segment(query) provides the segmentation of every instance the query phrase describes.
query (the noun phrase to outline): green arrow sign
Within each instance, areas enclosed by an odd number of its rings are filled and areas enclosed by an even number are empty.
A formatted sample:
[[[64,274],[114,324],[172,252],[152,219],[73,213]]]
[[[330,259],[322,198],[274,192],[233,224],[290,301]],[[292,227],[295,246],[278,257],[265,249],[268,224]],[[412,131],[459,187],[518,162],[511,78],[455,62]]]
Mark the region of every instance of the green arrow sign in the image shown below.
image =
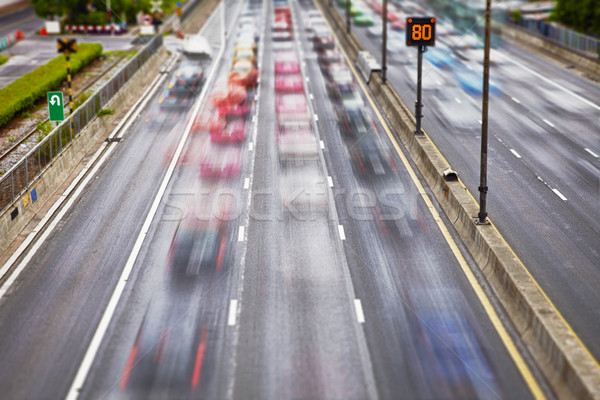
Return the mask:
[[[64,110],[63,96],[62,92],[58,91],[59,92],[48,92],[47,94],[49,113],[49,121],[62,121],[65,119]]]

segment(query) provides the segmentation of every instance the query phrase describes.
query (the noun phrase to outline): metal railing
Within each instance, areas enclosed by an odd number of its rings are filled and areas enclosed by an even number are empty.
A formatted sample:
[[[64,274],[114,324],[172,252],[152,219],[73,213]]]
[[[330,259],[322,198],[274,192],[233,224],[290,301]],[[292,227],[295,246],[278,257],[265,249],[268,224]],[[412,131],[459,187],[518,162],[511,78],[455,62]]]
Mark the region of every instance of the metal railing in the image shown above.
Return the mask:
[[[0,178],[0,209],[2,214],[25,192],[29,189],[31,182],[41,175],[72,142],[90,122],[96,118],[97,114],[127,82],[163,44],[163,35],[157,35],[134,57],[128,62],[126,66],[108,81],[86,101],[42,140],[17,163]],[[72,122],[73,134],[69,127]]]
[[[513,21],[514,24],[528,31],[534,32],[546,39],[569,48],[586,54],[590,56],[600,57],[600,40],[593,37],[578,33],[570,29],[551,23],[523,18],[518,21]]]

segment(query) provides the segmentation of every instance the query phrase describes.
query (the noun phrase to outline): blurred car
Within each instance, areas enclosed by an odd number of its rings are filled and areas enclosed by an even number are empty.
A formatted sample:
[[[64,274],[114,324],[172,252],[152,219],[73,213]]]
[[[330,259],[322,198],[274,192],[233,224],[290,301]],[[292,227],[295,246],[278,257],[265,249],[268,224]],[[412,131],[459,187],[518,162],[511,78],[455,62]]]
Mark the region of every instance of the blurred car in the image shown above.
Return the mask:
[[[183,40],[182,45],[182,49],[185,54],[192,57],[212,57],[212,49],[207,39],[203,36],[199,34],[195,35],[186,35]]]
[[[257,42],[259,41],[259,33],[254,24],[252,25],[246,25],[242,26],[238,32],[238,38],[250,38]]]
[[[256,55],[252,49],[248,48],[236,48],[234,52],[233,62],[234,64],[239,61],[244,60],[250,61],[252,64],[256,65]]]
[[[199,222],[194,219],[194,223],[185,223],[186,219],[179,223],[169,250],[169,269],[173,277],[178,278],[188,278],[199,275],[204,272],[218,273],[222,267],[227,249],[228,238],[227,237],[227,227],[220,221],[203,221]]]
[[[245,87],[250,88],[255,86],[258,80],[258,71],[251,61],[245,60],[241,60],[235,62],[231,68],[229,76],[229,82],[232,84],[237,84]]]
[[[425,59],[435,66],[439,68],[452,68],[455,63],[454,55],[450,48],[442,43],[437,42],[435,47],[428,47],[427,51],[424,54]]]
[[[187,95],[183,96],[173,93],[168,92],[166,95],[162,95],[159,99],[158,102],[161,109],[182,110],[188,107],[192,104],[192,97]]]
[[[278,136],[277,141],[280,161],[295,160],[316,160],[318,157],[318,147],[316,139],[310,132],[292,132]]]
[[[275,104],[275,109],[278,114],[292,114],[307,113],[307,104],[305,95],[302,93],[286,93],[276,95]]]
[[[300,65],[298,57],[296,53],[291,51],[282,51],[276,53],[275,58],[274,69],[277,74],[295,74],[300,73]]]
[[[235,44],[235,48],[237,49],[246,48],[250,49],[255,52],[256,52],[257,48],[257,44],[253,37],[241,37],[236,40]]]
[[[272,39],[275,41],[289,41],[293,39],[293,34],[289,31],[277,31],[272,33]]]
[[[353,127],[357,125],[359,121],[364,125],[362,122],[364,120],[365,106],[361,98],[354,93],[344,93],[340,100],[340,105],[335,107],[337,121],[342,133],[346,135],[351,135],[355,132]]]
[[[374,15],[369,12],[364,12],[363,14],[357,15],[353,18],[354,21],[354,25],[359,26],[371,26],[374,24],[374,20],[373,16]]]
[[[303,80],[301,74],[278,74],[275,78],[275,90],[279,92],[293,92],[302,91],[303,87]]]
[[[238,146],[205,145],[201,153],[200,160],[199,173],[201,177],[219,177],[223,178],[236,177],[240,174],[241,168],[241,152]]]
[[[348,150],[351,156],[354,168],[362,175],[383,175],[389,172],[396,171],[396,167],[388,150],[383,144],[375,131],[371,130],[366,134],[361,136],[348,145]]]
[[[329,95],[332,99],[336,100],[340,99],[346,93],[353,92],[356,88],[353,77],[349,70],[345,70],[337,70],[332,72],[330,76],[329,80],[326,84],[326,88]]]
[[[293,29],[291,23],[284,19],[280,19],[280,20],[275,21],[272,26],[272,30],[275,32],[290,31]]]
[[[320,30],[314,33],[313,40],[313,48],[318,51],[322,51],[328,49],[333,49],[335,46],[335,42],[334,38],[332,34],[329,30]]]
[[[222,81],[217,83],[216,83],[209,97],[210,102],[213,107],[219,108],[242,103],[247,99],[248,95],[245,87],[237,84],[232,84]]]
[[[278,134],[284,134],[288,132],[292,132],[298,130],[303,131],[310,128],[310,120],[309,116],[307,112],[301,112],[297,113],[283,113],[277,115],[278,129]]]
[[[200,90],[204,81],[204,76],[202,68],[198,66],[187,65],[180,68],[175,74],[174,78],[170,83],[168,87],[170,94],[181,95],[190,95],[199,93]]]
[[[325,70],[325,76],[327,80],[332,81],[337,77],[340,79],[344,78],[348,79],[352,79],[352,74],[349,68],[346,64],[342,62],[333,63],[328,66]]]
[[[216,124],[214,130],[211,126],[210,135],[211,141],[216,142],[242,142],[245,138],[245,132],[246,128],[245,119],[241,117],[238,117],[229,119],[225,124]]]
[[[335,49],[326,49],[318,54],[317,59],[321,68],[323,69],[327,68],[330,64],[338,63],[342,61],[342,56],[339,50]]]
[[[197,117],[192,126],[191,133],[196,133],[211,132],[215,130],[219,130],[223,128],[225,124],[224,120],[218,113],[210,112],[203,112]]]
[[[457,68],[453,69],[454,74],[460,85],[463,90],[474,95],[480,95],[483,91],[483,71],[481,71],[479,67],[472,67],[470,68],[467,67],[463,68]],[[489,93],[495,95],[499,95],[501,91],[498,85],[495,81],[490,79],[489,82]]]

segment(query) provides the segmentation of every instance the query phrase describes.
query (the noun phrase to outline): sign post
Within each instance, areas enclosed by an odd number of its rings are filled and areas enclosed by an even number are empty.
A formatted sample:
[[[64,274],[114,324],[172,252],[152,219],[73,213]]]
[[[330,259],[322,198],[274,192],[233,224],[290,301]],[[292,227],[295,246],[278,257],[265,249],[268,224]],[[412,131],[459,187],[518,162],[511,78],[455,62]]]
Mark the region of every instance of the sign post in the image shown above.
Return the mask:
[[[423,106],[421,101],[422,61],[423,53],[427,50],[427,46],[435,46],[435,18],[431,17],[408,17],[406,23],[406,46],[418,46],[418,66],[417,89],[417,99],[415,105],[416,128],[415,135],[421,135],[422,133],[421,127],[422,109]]]
[[[69,115],[71,115],[73,111],[72,92],[71,76],[70,67],[70,54],[76,52],[77,48],[77,43],[75,39],[57,39],[57,49],[59,53],[64,53],[66,60],[67,76],[68,84],[69,106]],[[70,127],[71,135],[73,135],[72,123],[70,123]],[[61,104],[62,102],[62,96],[61,98]]]
[[[47,94],[49,114],[49,120],[53,122],[59,121],[63,121],[65,119],[64,110],[63,94],[60,90],[55,92],[48,92]]]

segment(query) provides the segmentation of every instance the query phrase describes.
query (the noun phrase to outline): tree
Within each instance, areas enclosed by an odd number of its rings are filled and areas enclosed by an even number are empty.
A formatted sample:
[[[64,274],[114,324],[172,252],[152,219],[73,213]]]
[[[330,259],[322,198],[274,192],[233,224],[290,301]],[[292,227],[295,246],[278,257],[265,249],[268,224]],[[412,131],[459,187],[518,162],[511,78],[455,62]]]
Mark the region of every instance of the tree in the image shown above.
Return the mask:
[[[560,22],[578,31],[592,35],[600,36],[600,1],[596,0],[558,0],[551,16],[552,20]]]

